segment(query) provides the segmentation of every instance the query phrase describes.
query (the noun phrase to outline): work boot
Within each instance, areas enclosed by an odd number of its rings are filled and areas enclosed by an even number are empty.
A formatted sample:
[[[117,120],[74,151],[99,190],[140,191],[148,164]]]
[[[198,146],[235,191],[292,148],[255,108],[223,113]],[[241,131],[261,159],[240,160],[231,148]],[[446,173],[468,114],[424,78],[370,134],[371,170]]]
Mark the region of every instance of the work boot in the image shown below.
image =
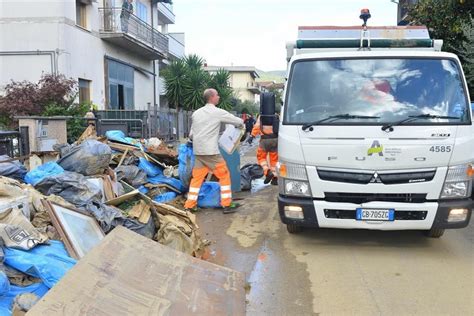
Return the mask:
[[[278,185],[278,179],[279,178],[275,177],[271,180],[271,185]]]
[[[223,212],[224,214],[228,214],[237,212],[237,210],[241,205],[242,204],[232,202],[229,206],[223,208]]]
[[[264,182],[264,184],[267,184],[271,182],[274,177],[274,175],[272,171],[270,170],[269,170],[266,175]]]

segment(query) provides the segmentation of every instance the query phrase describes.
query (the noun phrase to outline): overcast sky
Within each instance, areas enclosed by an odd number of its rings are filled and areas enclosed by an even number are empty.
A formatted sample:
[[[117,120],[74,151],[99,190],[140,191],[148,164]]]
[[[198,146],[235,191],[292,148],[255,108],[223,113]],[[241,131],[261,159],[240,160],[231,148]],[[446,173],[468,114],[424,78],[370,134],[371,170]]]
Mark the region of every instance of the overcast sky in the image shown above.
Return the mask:
[[[297,26],[302,25],[362,25],[359,17],[360,9],[366,7],[370,9],[372,17],[369,21],[369,25],[396,25],[397,13],[397,5],[388,0],[257,0],[173,0],[173,8],[176,15],[176,23],[170,27],[170,32],[185,32],[186,42],[186,54],[195,53],[206,59],[209,65],[216,65],[253,66],[263,70],[280,70],[286,68],[286,57],[285,45],[286,41],[295,40],[297,35]]]

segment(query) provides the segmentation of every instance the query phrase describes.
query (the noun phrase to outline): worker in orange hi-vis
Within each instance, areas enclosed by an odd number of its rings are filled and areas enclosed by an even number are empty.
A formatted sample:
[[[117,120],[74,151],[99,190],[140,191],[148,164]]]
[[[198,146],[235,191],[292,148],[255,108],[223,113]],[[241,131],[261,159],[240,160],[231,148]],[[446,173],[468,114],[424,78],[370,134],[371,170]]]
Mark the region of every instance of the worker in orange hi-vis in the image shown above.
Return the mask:
[[[240,205],[232,202],[231,180],[230,173],[224,160],[220,153],[218,146],[219,133],[222,124],[231,124],[240,128],[244,127],[243,120],[235,116],[224,110],[217,107],[220,99],[218,92],[214,89],[206,89],[203,96],[207,104],[193,113],[192,118],[191,132],[189,137],[192,142],[193,149],[195,156],[195,163],[192,174],[187,200],[184,206],[187,210],[196,210],[198,197],[201,186],[209,172],[212,172],[219,180],[221,188],[221,204],[224,213],[233,213]]]
[[[264,183],[267,184],[270,182],[274,185],[278,184],[276,174],[276,167],[278,160],[278,136],[273,126],[276,124],[270,125],[263,125],[261,121],[261,117],[257,117],[257,121],[252,130],[251,137],[248,139],[248,143],[252,143],[254,138],[259,135],[261,136],[260,142],[257,151],[257,156],[258,164],[263,168],[265,177]],[[274,120],[278,120],[278,114],[273,117]]]

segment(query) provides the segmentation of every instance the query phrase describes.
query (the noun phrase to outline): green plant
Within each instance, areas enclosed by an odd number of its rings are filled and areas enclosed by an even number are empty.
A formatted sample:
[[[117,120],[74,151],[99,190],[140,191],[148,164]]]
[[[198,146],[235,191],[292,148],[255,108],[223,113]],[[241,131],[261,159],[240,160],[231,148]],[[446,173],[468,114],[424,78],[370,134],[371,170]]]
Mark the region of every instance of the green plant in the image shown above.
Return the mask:
[[[184,58],[184,62],[190,71],[195,70],[202,70],[202,68],[204,64],[204,59],[199,56],[195,54],[190,54],[192,55],[189,55]]]
[[[224,109],[228,110],[232,109],[233,104],[232,102],[233,94],[233,90],[228,84],[230,77],[230,75],[228,71],[224,69],[218,69],[217,72],[211,75],[209,83],[209,87],[216,89],[220,96],[220,101],[219,106]]]
[[[83,118],[87,112],[88,112],[95,106],[89,102],[86,102],[81,104],[73,103],[66,107],[52,103],[48,104],[45,109],[41,115],[44,116],[71,116],[72,118],[67,120],[67,134],[68,143],[72,143],[78,139],[85,130],[85,122]]]
[[[188,69],[184,61],[180,59],[178,60],[174,60],[163,72],[162,71],[165,85],[165,93],[169,103],[172,107],[178,109],[183,104],[184,96],[184,87],[186,79],[186,76]]]
[[[466,23],[463,27],[463,31],[466,38],[459,52],[460,57],[464,60],[464,69],[466,78],[472,98],[474,98],[474,19],[471,19],[470,23]]]
[[[195,110],[201,107],[205,104],[203,97],[203,91],[207,88],[209,80],[209,74],[199,69],[193,69],[188,72],[186,79],[186,82],[184,88],[184,102],[186,110]]]

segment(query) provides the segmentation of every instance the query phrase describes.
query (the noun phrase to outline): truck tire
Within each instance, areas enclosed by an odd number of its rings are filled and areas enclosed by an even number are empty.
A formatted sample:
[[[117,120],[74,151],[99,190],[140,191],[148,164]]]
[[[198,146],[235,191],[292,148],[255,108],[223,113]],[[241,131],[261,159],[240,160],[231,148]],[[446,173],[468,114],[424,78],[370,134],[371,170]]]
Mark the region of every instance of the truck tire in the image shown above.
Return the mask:
[[[432,229],[424,232],[424,233],[427,237],[434,238],[439,238],[444,234],[445,230],[445,229],[438,228],[434,228]]]
[[[299,233],[304,229],[302,227],[294,224],[288,224],[285,226],[287,226],[287,230],[290,234],[294,234]]]

